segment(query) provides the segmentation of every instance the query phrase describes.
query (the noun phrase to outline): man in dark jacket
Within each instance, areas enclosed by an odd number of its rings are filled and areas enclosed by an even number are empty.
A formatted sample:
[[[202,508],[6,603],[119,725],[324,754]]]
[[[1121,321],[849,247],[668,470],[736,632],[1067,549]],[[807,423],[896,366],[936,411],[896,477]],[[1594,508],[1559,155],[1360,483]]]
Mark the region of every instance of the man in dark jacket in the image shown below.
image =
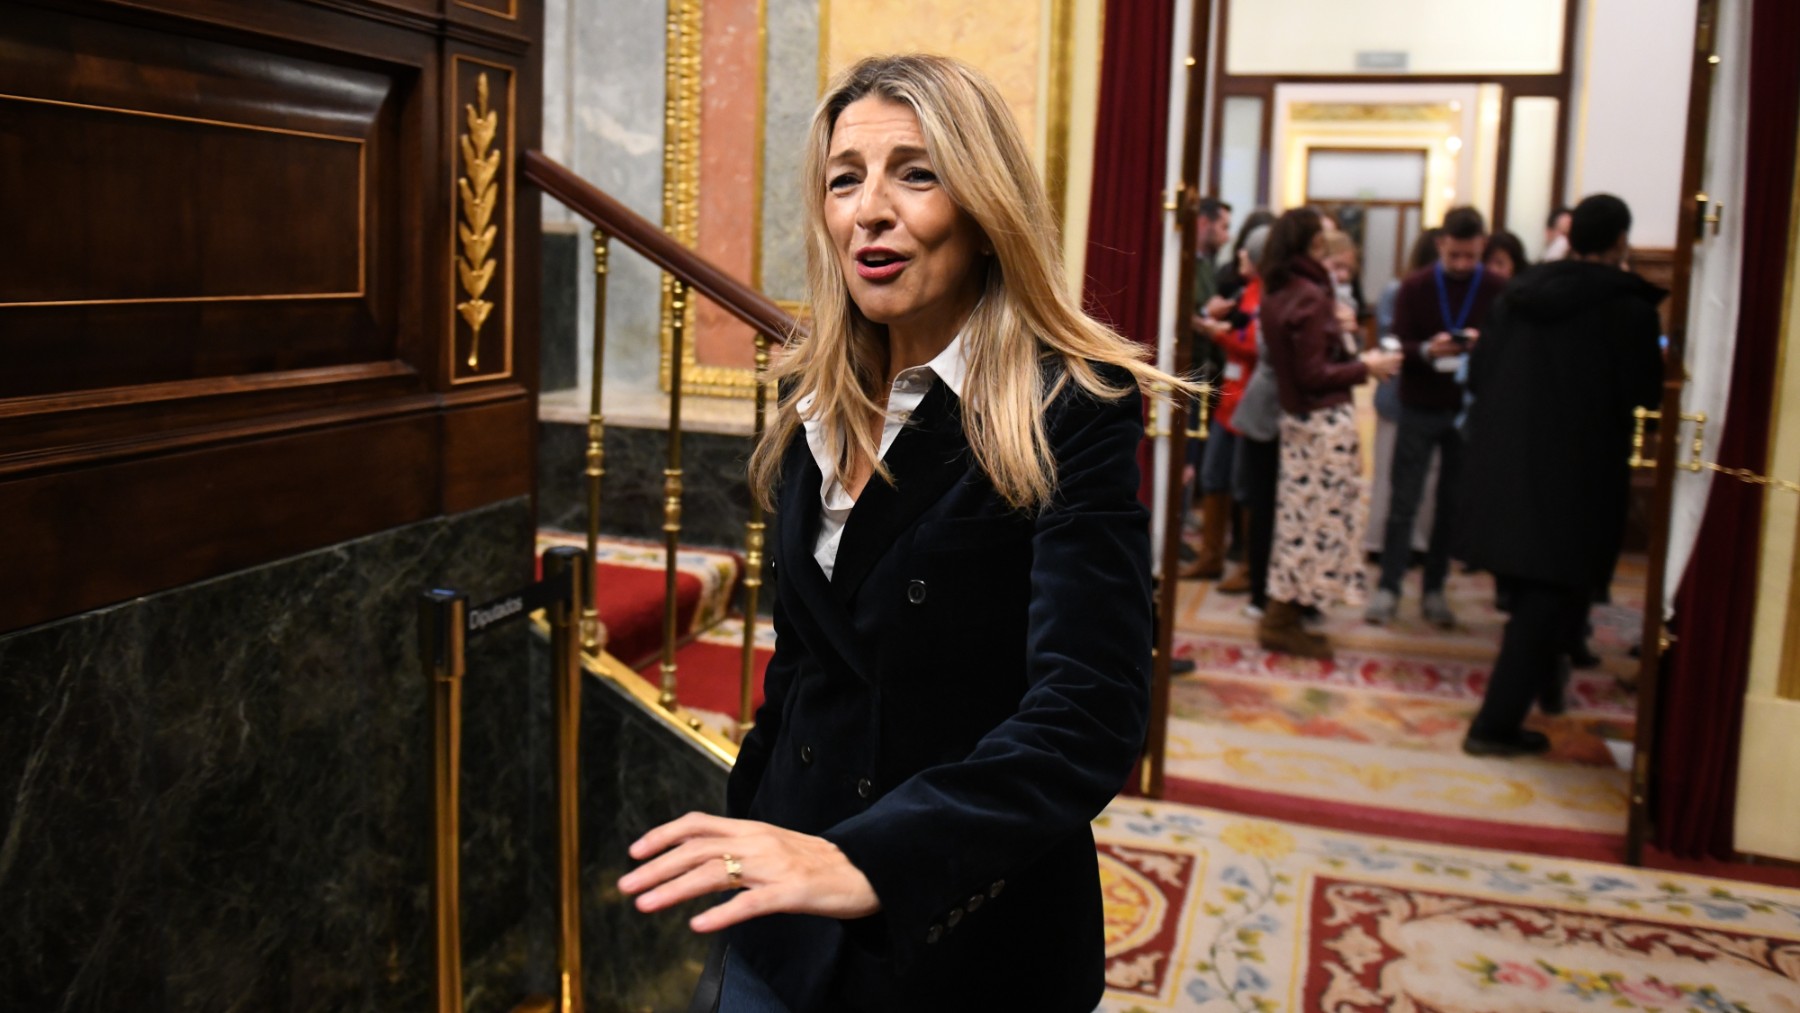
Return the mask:
[[[1390,480],[1390,493],[1379,584],[1365,612],[1366,621],[1380,626],[1395,619],[1405,576],[1412,557],[1415,522],[1434,452],[1439,464],[1437,499],[1423,575],[1421,614],[1429,623],[1448,630],[1458,625],[1444,592],[1454,535],[1454,496],[1465,448],[1457,422],[1464,409],[1464,388],[1457,378],[1463,357],[1475,343],[1505,282],[1483,269],[1486,222],[1473,207],[1460,207],[1447,213],[1437,239],[1438,260],[1432,265],[1405,277],[1396,295],[1393,329],[1405,355],[1399,388],[1400,408]]]
[[[1662,372],[1657,307],[1667,292],[1623,269],[1631,218],[1625,202],[1609,195],[1587,197],[1573,212],[1570,259],[1539,266],[1514,280],[1498,302],[1470,362],[1469,389],[1474,393],[1459,532],[1463,558],[1494,573],[1511,588],[1512,610],[1484,700],[1463,744],[1474,755],[1521,755],[1547,751],[1548,737],[1521,727],[1535,697],[1547,712],[1560,713],[1564,688],[1561,657],[1580,634],[1592,588],[1604,583],[1618,554],[1625,524],[1634,408],[1657,404]]]

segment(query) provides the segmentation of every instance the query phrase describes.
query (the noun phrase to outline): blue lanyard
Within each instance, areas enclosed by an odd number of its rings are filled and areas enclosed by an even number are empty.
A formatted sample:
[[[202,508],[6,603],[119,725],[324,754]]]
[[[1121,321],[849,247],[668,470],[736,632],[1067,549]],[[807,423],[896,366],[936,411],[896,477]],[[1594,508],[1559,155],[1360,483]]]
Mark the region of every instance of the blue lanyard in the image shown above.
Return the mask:
[[[1442,318],[1448,332],[1455,333],[1464,330],[1471,315],[1484,273],[1484,266],[1479,264],[1475,268],[1459,313],[1453,318],[1451,314],[1450,303],[1445,274],[1441,263],[1434,266],[1435,279]]]

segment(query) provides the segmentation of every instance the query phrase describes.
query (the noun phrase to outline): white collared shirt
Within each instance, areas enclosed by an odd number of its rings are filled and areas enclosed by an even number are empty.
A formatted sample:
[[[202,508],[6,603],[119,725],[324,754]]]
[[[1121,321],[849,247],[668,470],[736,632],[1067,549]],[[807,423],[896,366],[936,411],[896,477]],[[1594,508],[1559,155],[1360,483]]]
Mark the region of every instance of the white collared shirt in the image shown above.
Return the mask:
[[[896,376],[890,391],[878,452],[883,459],[903,427],[928,393],[934,380],[941,380],[956,397],[962,397],[968,366],[963,334],[959,333],[938,355],[925,364],[903,370]],[[826,446],[823,419],[808,417],[815,395],[807,394],[797,404],[809,448],[822,475],[821,489],[820,524],[813,555],[828,580],[832,577],[845,524],[856,502],[841,483]]]

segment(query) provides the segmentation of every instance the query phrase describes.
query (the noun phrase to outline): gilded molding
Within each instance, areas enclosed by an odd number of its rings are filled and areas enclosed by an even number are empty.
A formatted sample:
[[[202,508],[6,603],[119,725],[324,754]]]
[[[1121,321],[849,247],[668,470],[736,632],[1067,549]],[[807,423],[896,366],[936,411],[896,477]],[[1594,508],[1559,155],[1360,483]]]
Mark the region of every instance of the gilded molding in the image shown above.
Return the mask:
[[[1296,122],[1437,122],[1459,124],[1462,119],[1461,113],[1452,111],[1443,103],[1331,103],[1302,102],[1289,105],[1289,119]]]
[[[583,655],[580,660],[586,673],[615,686],[641,711],[672,730],[719,765],[728,768],[735,763],[739,750],[738,744],[708,725],[686,708],[678,706],[673,712],[659,705],[659,689],[608,652],[597,655]],[[552,631],[544,610],[532,613],[531,622],[538,636],[548,639]]]
[[[498,115],[489,106],[489,78],[485,72],[477,78],[477,103],[464,106],[467,131],[461,136],[460,147],[465,174],[458,182],[462,213],[458,228],[462,254],[457,263],[458,278],[468,298],[456,307],[471,329],[467,366],[472,370],[479,370],[480,333],[494,305],[484,297],[499,264],[490,254],[498,231],[492,220],[499,193],[497,178],[502,153],[492,147],[498,128]]]
[[[456,151],[462,170],[450,199],[456,228],[451,240],[452,294],[455,312],[450,321],[451,384],[501,379],[512,375],[512,291],[513,185],[509,170],[515,149],[515,71],[511,67],[457,54],[451,59],[451,81],[460,94],[460,65],[465,62],[489,68],[477,74],[475,102],[462,104],[462,131],[456,135]],[[483,331],[497,309],[503,361],[497,371],[483,371],[480,352]],[[489,70],[505,74],[504,112],[494,103]],[[469,330],[467,355],[459,354],[459,319]]]
[[[701,0],[669,0],[666,33],[663,231],[690,249],[697,247],[701,134],[703,9]],[[685,395],[737,398],[753,398],[756,382],[755,368],[700,364],[695,349],[697,300],[690,296],[686,301],[684,324],[688,339],[682,348],[681,389]],[[767,0],[759,0],[757,8],[758,78],[753,170],[754,234],[751,242],[752,270],[751,285],[760,289],[767,76]],[[660,389],[665,393],[672,392],[673,306],[670,274],[662,277],[659,371]]]
[[[1072,108],[1075,0],[1050,0],[1050,45],[1048,55],[1047,92],[1046,97],[1047,115],[1044,165],[1046,192],[1058,222],[1066,220]]]

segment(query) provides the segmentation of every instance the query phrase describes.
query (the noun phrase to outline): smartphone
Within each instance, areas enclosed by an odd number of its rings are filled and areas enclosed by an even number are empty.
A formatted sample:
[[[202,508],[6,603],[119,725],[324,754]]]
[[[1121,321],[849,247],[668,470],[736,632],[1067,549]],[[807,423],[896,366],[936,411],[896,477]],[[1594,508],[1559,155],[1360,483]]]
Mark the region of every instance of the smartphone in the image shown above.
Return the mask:
[[[1460,348],[1467,349],[1473,340],[1473,335],[1469,332],[1464,330],[1451,333],[1450,337]]]

